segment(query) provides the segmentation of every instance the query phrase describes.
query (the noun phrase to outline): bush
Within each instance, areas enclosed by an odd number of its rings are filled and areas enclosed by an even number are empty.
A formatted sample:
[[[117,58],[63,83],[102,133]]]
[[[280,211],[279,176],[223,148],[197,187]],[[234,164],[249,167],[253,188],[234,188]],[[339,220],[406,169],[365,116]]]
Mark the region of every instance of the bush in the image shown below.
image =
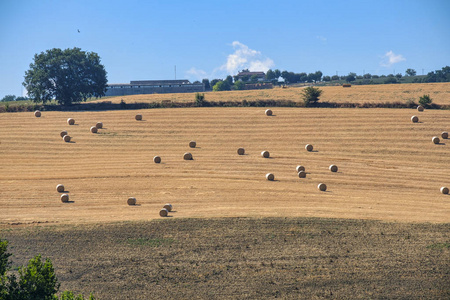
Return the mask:
[[[428,107],[432,102],[432,100],[429,95],[424,95],[419,98],[419,104],[423,105],[424,107]]]
[[[7,273],[10,263],[8,259],[11,254],[7,252],[8,241],[0,240],[0,300],[55,300],[59,299],[56,295],[59,289],[60,285],[57,279],[51,260],[47,259],[43,262],[40,254],[29,261],[27,266],[20,267],[18,272],[19,276],[18,280],[15,274],[7,276]],[[64,291],[61,296],[61,300],[85,300],[82,295],[75,296],[72,291]],[[91,294],[88,300],[95,300],[94,296]]]
[[[305,106],[311,106],[315,104],[319,101],[319,98],[323,91],[318,88],[310,87],[306,87],[308,88],[303,89],[302,96]]]
[[[196,93],[195,96],[195,106],[200,107],[207,106],[207,102],[205,101],[205,97],[204,93],[200,94],[202,93]]]

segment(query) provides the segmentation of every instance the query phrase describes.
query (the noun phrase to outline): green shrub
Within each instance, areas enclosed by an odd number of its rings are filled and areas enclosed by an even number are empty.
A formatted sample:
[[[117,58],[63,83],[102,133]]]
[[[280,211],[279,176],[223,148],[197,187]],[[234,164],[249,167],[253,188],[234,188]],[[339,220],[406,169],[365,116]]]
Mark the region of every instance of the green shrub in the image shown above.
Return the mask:
[[[200,107],[206,106],[207,102],[206,102],[204,93],[196,93],[195,96],[195,106]]]
[[[308,87],[303,89],[302,96],[305,106],[311,106],[315,104],[320,100],[319,98],[323,91],[318,88],[310,87]]]
[[[432,100],[429,95],[424,95],[419,98],[419,104],[424,105],[422,106],[428,107],[432,102]]]

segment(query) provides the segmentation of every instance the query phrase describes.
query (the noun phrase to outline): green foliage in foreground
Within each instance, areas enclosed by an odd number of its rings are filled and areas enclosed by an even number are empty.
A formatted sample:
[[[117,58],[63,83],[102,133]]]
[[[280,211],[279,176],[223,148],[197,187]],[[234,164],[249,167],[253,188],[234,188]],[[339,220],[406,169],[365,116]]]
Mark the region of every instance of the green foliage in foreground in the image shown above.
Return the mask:
[[[76,295],[71,291],[64,291],[61,295],[61,299],[56,296],[60,286],[50,259],[43,261],[41,255],[38,255],[29,261],[27,266],[21,266],[18,271],[19,278],[14,274],[7,274],[10,263],[8,258],[12,255],[7,252],[8,241],[4,240],[0,240],[0,300],[82,300],[86,299],[81,295]],[[91,294],[87,300],[95,300],[94,296]]]
[[[319,98],[323,91],[318,88],[310,87],[308,87],[303,89],[302,96],[305,106],[310,106],[316,104],[319,100]]]

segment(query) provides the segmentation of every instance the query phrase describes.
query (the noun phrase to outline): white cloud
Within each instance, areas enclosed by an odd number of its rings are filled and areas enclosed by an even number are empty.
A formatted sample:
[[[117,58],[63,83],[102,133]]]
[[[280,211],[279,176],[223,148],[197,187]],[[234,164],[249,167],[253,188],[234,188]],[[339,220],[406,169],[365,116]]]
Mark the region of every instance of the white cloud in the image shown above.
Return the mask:
[[[232,54],[228,55],[227,62],[220,67],[220,69],[225,70],[232,75],[236,74],[242,69],[247,69],[247,68],[251,71],[266,71],[274,66],[273,60],[267,57],[263,56],[261,52],[256,50],[251,49],[247,46],[243,44],[238,41],[234,41],[232,45],[235,50]]]
[[[199,80],[206,78],[212,79],[217,78],[224,78],[228,75],[236,75],[241,69],[248,69],[251,71],[261,71],[265,72],[275,65],[273,60],[265,56],[259,51],[251,49],[238,41],[234,41],[232,45],[235,51],[227,56],[227,61],[219,67],[215,67],[210,73],[193,67],[186,72],[186,76],[192,81]]]
[[[396,54],[391,50],[392,51],[388,51],[382,58],[381,66],[388,67],[393,66],[391,65],[407,60],[400,54]]]

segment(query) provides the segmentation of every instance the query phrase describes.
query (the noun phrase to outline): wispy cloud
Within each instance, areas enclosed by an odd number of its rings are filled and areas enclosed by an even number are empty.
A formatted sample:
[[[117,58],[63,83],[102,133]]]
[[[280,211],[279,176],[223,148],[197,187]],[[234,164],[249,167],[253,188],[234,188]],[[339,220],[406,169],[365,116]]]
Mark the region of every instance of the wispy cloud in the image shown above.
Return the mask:
[[[316,36],[316,40],[317,39],[323,43],[326,43],[327,42],[327,38],[323,36]]]
[[[400,54],[396,54],[391,50],[392,51],[388,51],[382,58],[380,65],[384,67],[388,67],[393,66],[391,65],[407,60]]]
[[[207,72],[203,70],[192,67],[192,68],[187,71],[186,70],[186,74],[189,76],[187,77],[193,77],[197,79],[202,79],[207,77]]]
[[[231,44],[234,49],[234,52],[228,55],[225,63],[215,68],[210,72],[209,72],[193,67],[186,72],[186,77],[191,80],[200,80],[204,78],[214,79],[215,78],[224,78],[228,75],[234,75],[243,69],[248,69],[251,71],[266,71],[275,65],[273,60],[265,56],[259,51],[250,48],[246,45],[239,42],[240,41],[235,41]]]

